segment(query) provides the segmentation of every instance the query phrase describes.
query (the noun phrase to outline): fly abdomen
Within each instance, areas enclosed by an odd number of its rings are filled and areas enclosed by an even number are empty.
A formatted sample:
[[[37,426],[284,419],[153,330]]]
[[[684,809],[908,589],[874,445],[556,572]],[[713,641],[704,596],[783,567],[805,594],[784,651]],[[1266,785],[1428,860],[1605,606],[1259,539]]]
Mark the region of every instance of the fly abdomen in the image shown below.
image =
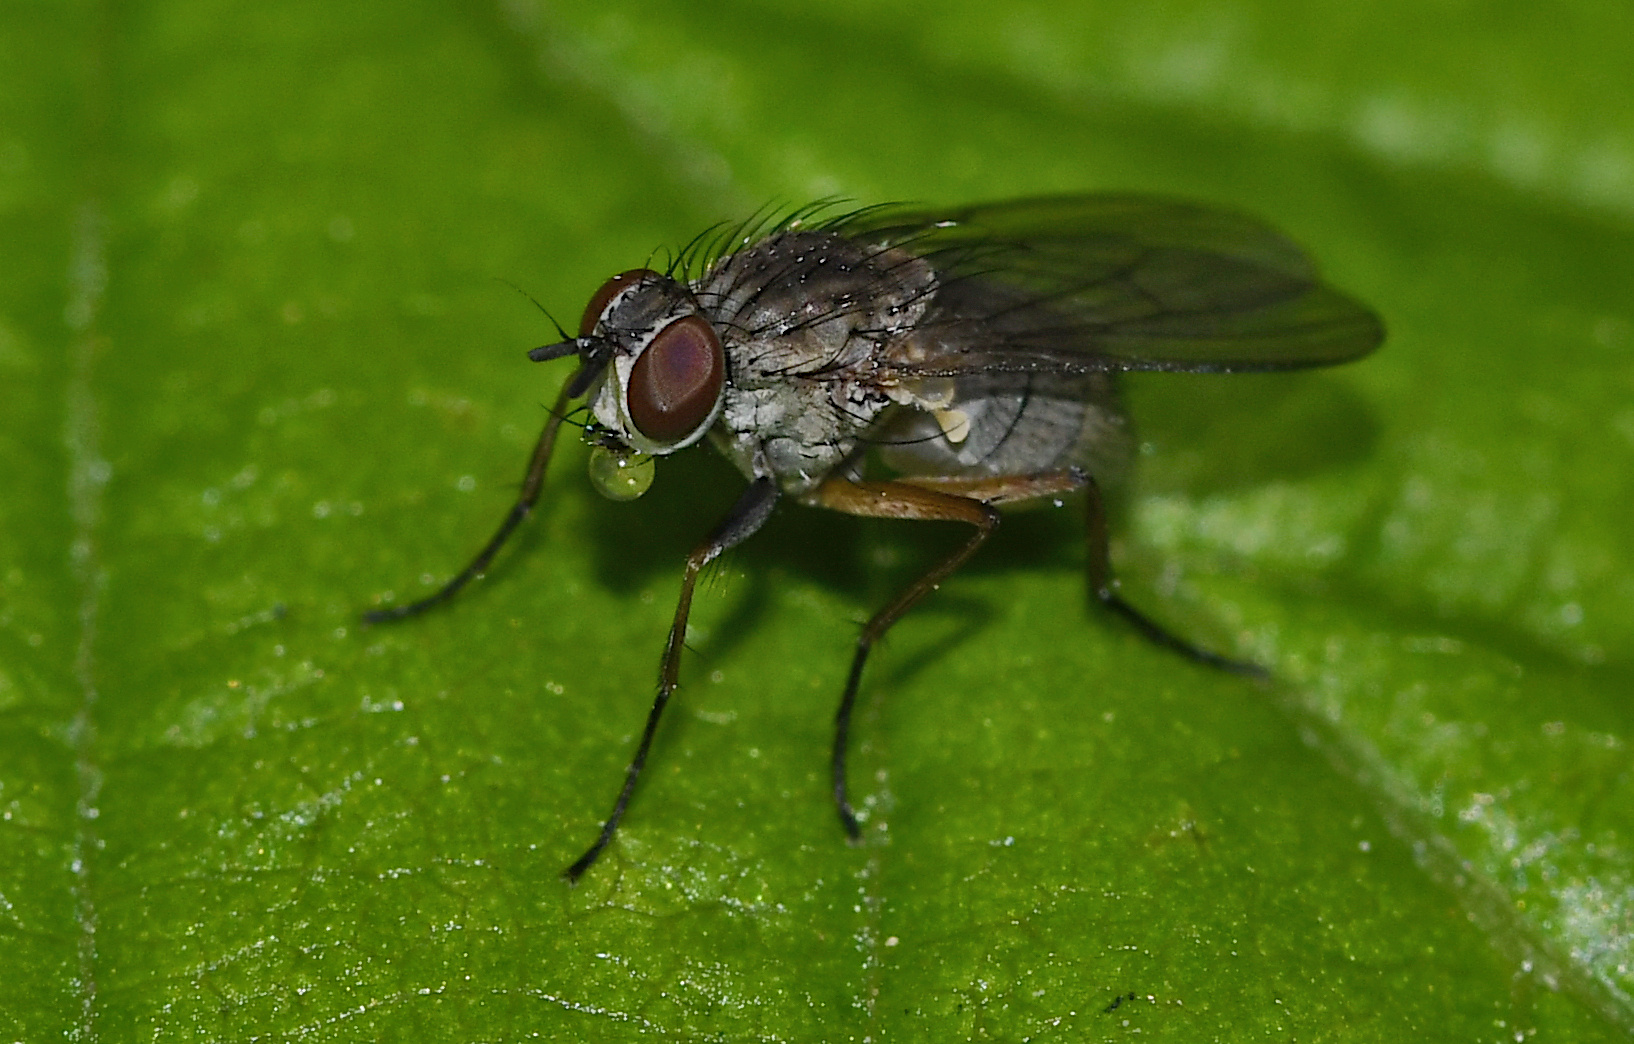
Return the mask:
[[[899,406],[874,435],[881,463],[897,474],[970,478],[1035,474],[1079,465],[1100,476],[1118,472],[1129,454],[1127,423],[1118,405],[1109,374],[1070,382],[1071,388],[1053,386],[1060,383],[1028,378],[1014,387],[990,386],[969,395],[951,394],[940,401]]]

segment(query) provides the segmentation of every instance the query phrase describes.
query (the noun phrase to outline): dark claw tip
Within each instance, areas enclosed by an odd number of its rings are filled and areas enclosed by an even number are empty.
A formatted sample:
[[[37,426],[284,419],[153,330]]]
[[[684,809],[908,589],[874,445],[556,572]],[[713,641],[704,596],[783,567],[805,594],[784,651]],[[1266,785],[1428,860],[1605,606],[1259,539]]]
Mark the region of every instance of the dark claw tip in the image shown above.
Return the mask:
[[[844,807],[839,814],[849,842],[853,844],[859,844],[862,840],[862,831],[854,815],[849,807]]]

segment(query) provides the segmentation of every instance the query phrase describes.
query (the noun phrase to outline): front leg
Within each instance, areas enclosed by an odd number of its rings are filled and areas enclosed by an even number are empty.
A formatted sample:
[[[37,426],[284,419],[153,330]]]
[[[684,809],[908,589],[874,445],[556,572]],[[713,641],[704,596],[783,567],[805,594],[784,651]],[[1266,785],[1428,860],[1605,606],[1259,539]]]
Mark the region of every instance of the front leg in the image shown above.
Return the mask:
[[[658,691],[648,716],[636,754],[626,769],[625,779],[611,813],[591,847],[563,873],[569,881],[576,881],[595,861],[610,842],[627,807],[647,757],[665,706],[678,684],[678,672],[695,582],[700,571],[710,562],[757,531],[769,517],[779,495],[777,485],[769,478],[760,478],[750,485],[720,524],[689,554],[685,565],[680,595],[661,663]]]
[[[368,611],[362,617],[365,624],[390,622],[417,615],[452,598],[472,580],[484,574],[490,563],[520,524],[529,517],[539,497],[552,451],[569,402],[576,394],[577,375],[564,386],[550,410],[532,455],[517,499],[492,537],[469,564],[434,593],[413,603]]]

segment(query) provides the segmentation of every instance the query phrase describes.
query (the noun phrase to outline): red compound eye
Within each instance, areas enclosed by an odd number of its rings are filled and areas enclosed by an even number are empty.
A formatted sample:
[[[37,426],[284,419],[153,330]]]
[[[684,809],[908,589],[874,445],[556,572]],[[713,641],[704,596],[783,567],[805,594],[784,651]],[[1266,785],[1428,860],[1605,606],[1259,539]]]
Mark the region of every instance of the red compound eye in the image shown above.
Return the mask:
[[[632,366],[627,393],[628,416],[641,434],[657,443],[676,443],[693,434],[709,417],[720,397],[725,377],[724,354],[717,334],[707,320],[695,315],[672,322],[659,333]]]
[[[610,278],[597,290],[588,303],[581,319],[579,337],[590,337],[608,305],[617,294],[645,278],[657,279],[661,278],[657,273],[647,269],[637,269],[624,272]]]

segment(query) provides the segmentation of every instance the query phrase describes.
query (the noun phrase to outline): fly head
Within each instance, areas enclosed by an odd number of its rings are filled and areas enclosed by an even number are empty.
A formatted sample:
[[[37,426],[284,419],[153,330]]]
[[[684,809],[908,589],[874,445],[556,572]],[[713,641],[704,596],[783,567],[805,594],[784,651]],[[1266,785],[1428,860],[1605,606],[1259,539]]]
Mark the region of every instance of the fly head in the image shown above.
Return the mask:
[[[586,430],[593,447],[590,465],[591,481],[601,493],[617,500],[635,499],[651,484],[653,457],[665,455],[699,442],[720,412],[728,370],[719,334],[700,309],[689,287],[649,269],[637,269],[611,277],[596,291],[585,308],[577,339],[534,350],[529,356],[537,361],[577,353],[581,368],[570,383],[570,395],[588,394],[594,421]]]

